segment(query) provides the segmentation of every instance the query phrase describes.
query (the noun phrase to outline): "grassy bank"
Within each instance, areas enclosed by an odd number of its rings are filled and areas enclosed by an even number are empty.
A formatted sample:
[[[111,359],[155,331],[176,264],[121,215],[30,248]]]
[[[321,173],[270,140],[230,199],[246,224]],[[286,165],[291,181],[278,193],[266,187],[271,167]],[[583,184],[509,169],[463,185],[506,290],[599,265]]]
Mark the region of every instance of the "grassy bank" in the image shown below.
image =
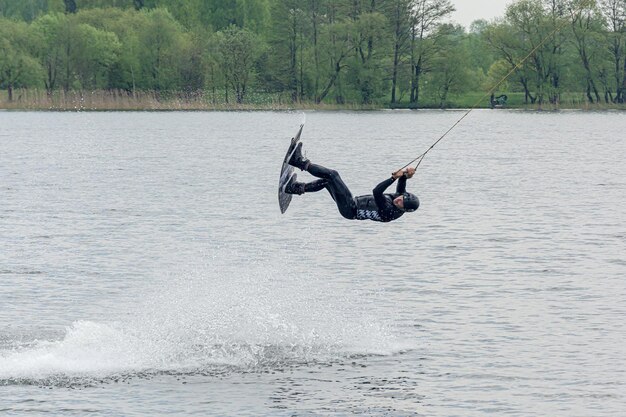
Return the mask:
[[[227,102],[222,95],[143,92],[130,93],[123,91],[100,90],[96,91],[56,91],[49,95],[43,90],[14,90],[13,100],[9,101],[7,91],[0,91],[0,109],[13,110],[92,111],[166,111],[171,110],[208,111],[283,110],[353,110],[400,109],[416,109],[415,105],[405,102],[396,103],[392,106],[387,103],[378,103],[367,105],[354,103],[338,104],[330,102],[317,103],[311,102],[292,102],[286,95],[272,94],[250,94],[244,104]],[[568,109],[603,110],[615,109],[626,110],[626,105],[604,104],[589,104],[581,94],[564,93],[558,106],[547,103],[542,105],[526,104],[522,93],[509,93],[507,103],[503,108],[518,109],[543,110]],[[489,108],[489,99],[481,92],[474,92],[451,98],[446,104],[445,109],[465,109],[473,107],[478,103],[478,108]],[[439,102],[426,98],[421,100],[417,108],[426,109],[437,109],[441,107]]]
[[[190,94],[146,92],[138,91],[133,94],[123,91],[102,90],[92,91],[56,91],[49,95],[44,91],[38,90],[16,90],[13,94],[13,100],[9,101],[7,91],[0,91],[0,109],[10,110],[65,111],[238,111],[261,110],[303,110],[307,109],[326,110],[373,110],[387,108],[382,105],[374,104],[370,105],[346,104],[303,102],[294,103],[290,99],[280,95],[260,94],[250,94],[245,103],[240,104],[225,100],[223,96],[213,96],[209,94]]]

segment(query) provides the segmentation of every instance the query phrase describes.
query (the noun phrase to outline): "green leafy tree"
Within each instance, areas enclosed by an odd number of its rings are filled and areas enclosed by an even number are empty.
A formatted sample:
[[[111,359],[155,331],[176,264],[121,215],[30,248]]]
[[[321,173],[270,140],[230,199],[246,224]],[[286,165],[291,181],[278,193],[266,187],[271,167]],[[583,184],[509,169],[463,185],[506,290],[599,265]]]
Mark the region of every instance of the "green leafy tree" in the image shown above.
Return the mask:
[[[528,61],[532,70],[534,79],[532,83],[535,91],[535,99],[540,104],[544,103],[547,97],[551,102],[557,103],[560,92],[561,73],[560,58],[563,52],[563,35],[549,39],[550,34],[558,27],[563,27],[562,17],[565,10],[555,1],[551,2],[550,13],[546,13],[542,0],[521,0],[507,7],[506,18],[512,30],[521,41],[517,44],[520,49],[516,55],[521,62],[521,57],[525,57],[527,53],[532,52]],[[528,67],[524,67],[525,75],[530,75],[527,71]],[[547,38],[549,42],[544,42]]]
[[[39,61],[45,72],[44,83],[46,89],[49,95],[59,86],[65,56],[65,49],[62,40],[62,36],[65,28],[69,25],[68,18],[64,15],[57,13],[51,13],[38,18],[33,24],[33,30],[40,36],[41,41],[37,48]]]
[[[488,91],[498,84],[498,91],[511,91],[515,88],[511,84],[511,78],[506,78],[511,69],[510,64],[506,59],[500,59],[492,63],[489,69],[482,85],[481,90]]]
[[[16,22],[0,19],[0,86],[7,88],[9,101],[13,101],[13,94],[14,88],[27,87],[37,87],[40,83],[42,69],[36,58],[31,55],[32,46],[36,41],[33,37],[28,26],[22,22]]]
[[[270,0],[237,0],[237,6],[238,14],[240,14],[243,23],[242,26],[254,33],[259,34],[265,33],[270,23],[271,16],[270,9],[271,5]]]
[[[544,16],[542,18],[542,25],[540,28],[541,41],[545,41],[545,45],[539,51],[545,64],[546,78],[548,86],[547,92],[550,103],[555,104],[559,102],[562,89],[562,82],[565,70],[565,66],[567,43],[570,36],[569,32],[565,30],[567,21],[567,13],[568,3],[572,0],[542,0]]]
[[[223,1],[206,2],[206,6],[204,12],[205,17],[204,22],[215,30],[219,31],[227,28],[232,25],[243,27],[243,16],[239,13],[238,2],[235,0],[221,0]]]
[[[605,33],[606,44],[610,55],[611,68],[610,75],[606,76],[613,81],[607,81],[607,94],[612,101],[616,103],[626,103],[626,0],[599,0],[599,9],[605,20],[605,24],[607,29]],[[615,91],[614,96],[612,91]]]
[[[321,35],[322,44],[321,55],[321,60],[325,63],[326,70],[321,68],[321,80],[323,87],[314,101],[320,103],[328,96],[331,91],[334,91],[335,102],[339,104],[345,103],[345,94],[344,87],[341,76],[343,71],[347,65],[347,59],[354,51],[354,22],[347,20],[337,20],[337,14],[338,10],[335,5],[329,5],[329,22],[323,28]]]
[[[389,0],[385,5],[384,10],[389,22],[389,31],[392,41],[391,90],[391,105],[395,104],[397,101],[398,82],[402,65],[409,49],[412,30],[412,15],[412,0]]]
[[[136,52],[138,59],[140,76],[136,79],[138,84],[142,89],[157,91],[166,91],[178,88],[180,84],[178,76],[181,62],[184,39],[184,35],[181,25],[176,21],[168,10],[158,8],[147,12],[139,22],[137,37],[138,43]]]
[[[222,38],[221,34],[213,33],[206,38],[206,52],[204,55],[205,73],[206,87],[210,93],[211,101],[214,105],[218,102],[218,89],[224,88],[224,97],[227,97],[227,83],[222,70],[223,66],[222,64],[223,60],[220,49],[220,43]]]
[[[107,9],[95,8],[91,9],[84,9],[78,12],[75,17],[78,23],[86,23],[98,29],[115,34],[121,46],[117,52],[117,58],[108,69],[108,89],[122,89],[131,92],[134,96],[138,85],[143,87],[149,83],[142,81],[142,68],[139,51],[143,48],[140,38],[143,28],[148,27],[149,14],[145,12],[137,13],[130,8],[118,9],[107,8]]]
[[[87,88],[91,89],[108,87],[109,71],[117,62],[119,53],[121,49],[121,45],[115,33],[99,30],[88,24],[79,24],[76,29],[76,33],[78,41],[70,58],[75,62],[73,66],[75,73],[77,79],[80,83],[81,88]]]
[[[439,27],[436,34],[438,39],[437,50],[434,60],[434,67],[438,69],[432,73],[430,88],[433,94],[439,102],[439,107],[443,109],[447,106],[450,95],[465,92],[467,89],[467,82],[470,77],[470,72],[465,64],[469,59],[468,50],[464,41],[465,35],[463,27],[445,24]]]
[[[600,56],[603,51],[601,35],[603,22],[598,10],[594,7],[589,7],[579,2],[574,2],[571,6],[570,12],[573,37],[575,46],[578,52],[581,64],[584,69],[584,87],[587,99],[591,103],[600,101],[600,95],[596,84],[597,70],[601,68],[595,61],[600,60]],[[589,4],[587,0],[584,1]]]
[[[410,48],[411,80],[411,87],[410,102],[416,104],[419,99],[419,89],[421,76],[431,70],[429,61],[434,54],[437,39],[440,33],[445,33],[436,30],[443,19],[450,15],[455,9],[452,5],[449,0],[415,0],[412,9],[411,27]]]
[[[496,59],[491,49],[486,41],[485,36],[486,31],[488,31],[490,24],[487,20],[479,19],[471,23],[467,37],[468,47],[470,55],[470,60],[472,67],[481,69],[485,75]]]
[[[131,0],[76,0],[77,11],[81,11],[89,9],[99,8],[104,9],[111,9],[113,8],[122,9],[134,8],[136,3]]]
[[[385,51],[388,47],[384,30],[388,26],[387,18],[381,13],[377,11],[374,4],[370,3],[355,13],[354,26],[354,45],[355,53],[351,59],[351,63],[348,74],[360,99],[360,103],[369,104],[381,98],[384,93],[383,89],[385,77]]]
[[[48,4],[47,0],[0,0],[0,17],[4,17],[12,19],[19,19],[28,22],[32,21],[42,14],[48,11]]]
[[[528,54],[528,46],[525,41],[525,35],[507,22],[492,24],[483,31],[483,36],[485,41],[493,50],[497,59],[492,65],[489,70],[489,80],[494,83],[500,81],[494,78],[494,74],[504,77],[511,70],[516,69],[514,77],[519,81],[525,96],[525,103],[535,103],[537,96],[532,92],[531,87],[532,81],[535,77],[534,67],[529,60],[522,61]],[[506,62],[508,67],[505,72],[501,68],[503,62]]]
[[[206,77],[208,72],[209,60],[208,49],[210,34],[201,27],[197,27],[181,38],[181,44],[179,69],[180,87],[187,95],[193,96],[203,90],[206,84]]]
[[[226,83],[234,90],[237,104],[243,103],[251,80],[254,74],[254,70],[261,46],[257,41],[256,36],[248,30],[239,28],[234,25],[219,33],[219,47],[225,79]]]
[[[525,52],[533,51],[528,61],[532,66],[535,90],[536,94],[532,101],[538,100],[539,104],[543,103],[545,95],[545,89],[546,79],[548,75],[548,66],[544,58],[544,50],[534,49],[539,46],[545,34],[543,22],[544,15],[542,7],[538,0],[523,0],[508,7],[506,13],[506,18],[511,28],[521,40],[518,44],[520,50],[516,55],[516,61],[521,61],[522,57],[525,57]]]
[[[304,44],[303,36],[305,13],[300,7],[300,1],[294,0],[282,0],[273,2],[271,12],[273,30],[269,33],[268,42],[272,52],[268,60],[268,68],[272,73],[267,80],[273,84],[274,89],[289,92],[293,102],[299,101],[303,95],[303,76],[302,59]]]
[[[306,9],[307,20],[310,24],[308,37],[309,41],[308,54],[309,60],[312,64],[309,71],[312,80],[311,87],[312,91],[310,95],[316,100],[319,96],[322,63],[321,58],[321,36],[322,26],[324,22],[324,14],[325,0],[311,0],[305,3],[309,6]]]

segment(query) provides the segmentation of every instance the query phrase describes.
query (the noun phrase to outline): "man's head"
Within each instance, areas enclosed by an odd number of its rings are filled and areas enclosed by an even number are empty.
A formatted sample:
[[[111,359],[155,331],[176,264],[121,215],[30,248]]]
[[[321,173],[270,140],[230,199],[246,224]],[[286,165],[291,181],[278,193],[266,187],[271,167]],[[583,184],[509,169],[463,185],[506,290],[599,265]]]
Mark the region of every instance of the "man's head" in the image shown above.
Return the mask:
[[[413,212],[418,209],[420,204],[417,196],[411,193],[404,193],[393,200],[394,205],[398,208],[406,212]]]

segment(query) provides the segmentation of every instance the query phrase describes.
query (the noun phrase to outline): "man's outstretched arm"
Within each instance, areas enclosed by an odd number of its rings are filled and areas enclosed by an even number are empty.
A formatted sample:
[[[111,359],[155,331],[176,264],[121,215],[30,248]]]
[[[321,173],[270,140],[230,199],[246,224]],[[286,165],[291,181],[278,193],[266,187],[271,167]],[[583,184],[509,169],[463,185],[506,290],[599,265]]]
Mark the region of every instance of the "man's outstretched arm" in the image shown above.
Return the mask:
[[[402,172],[402,176],[399,177],[398,185],[397,186],[396,191],[398,194],[402,194],[406,192],[406,183],[407,179],[412,178],[415,173],[415,168],[411,167],[409,167],[399,171],[397,172]],[[394,173],[394,175],[396,174],[398,173]]]
[[[388,203],[384,195],[385,190],[393,183],[396,181],[397,177],[393,176],[385,180],[379,184],[374,188],[373,193],[374,199],[379,210],[385,209]]]

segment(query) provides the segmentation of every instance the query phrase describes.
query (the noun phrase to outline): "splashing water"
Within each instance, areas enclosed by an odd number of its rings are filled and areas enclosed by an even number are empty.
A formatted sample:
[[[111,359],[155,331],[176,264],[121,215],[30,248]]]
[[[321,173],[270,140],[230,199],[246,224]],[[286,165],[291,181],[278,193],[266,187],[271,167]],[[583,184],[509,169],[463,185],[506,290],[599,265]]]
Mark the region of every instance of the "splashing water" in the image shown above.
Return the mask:
[[[181,373],[203,373],[246,372],[324,362],[340,361],[354,355],[387,354],[397,349],[387,326],[370,317],[358,292],[338,294],[324,281],[311,276],[289,274],[276,267],[252,263],[242,270],[233,263],[220,262],[180,276],[163,280],[144,301],[128,309],[127,319],[111,322],[77,321],[67,328],[64,336],[59,340],[35,341],[0,351],[0,384],[15,383],[65,383],[69,380],[94,380],[119,376],[168,372]]]

